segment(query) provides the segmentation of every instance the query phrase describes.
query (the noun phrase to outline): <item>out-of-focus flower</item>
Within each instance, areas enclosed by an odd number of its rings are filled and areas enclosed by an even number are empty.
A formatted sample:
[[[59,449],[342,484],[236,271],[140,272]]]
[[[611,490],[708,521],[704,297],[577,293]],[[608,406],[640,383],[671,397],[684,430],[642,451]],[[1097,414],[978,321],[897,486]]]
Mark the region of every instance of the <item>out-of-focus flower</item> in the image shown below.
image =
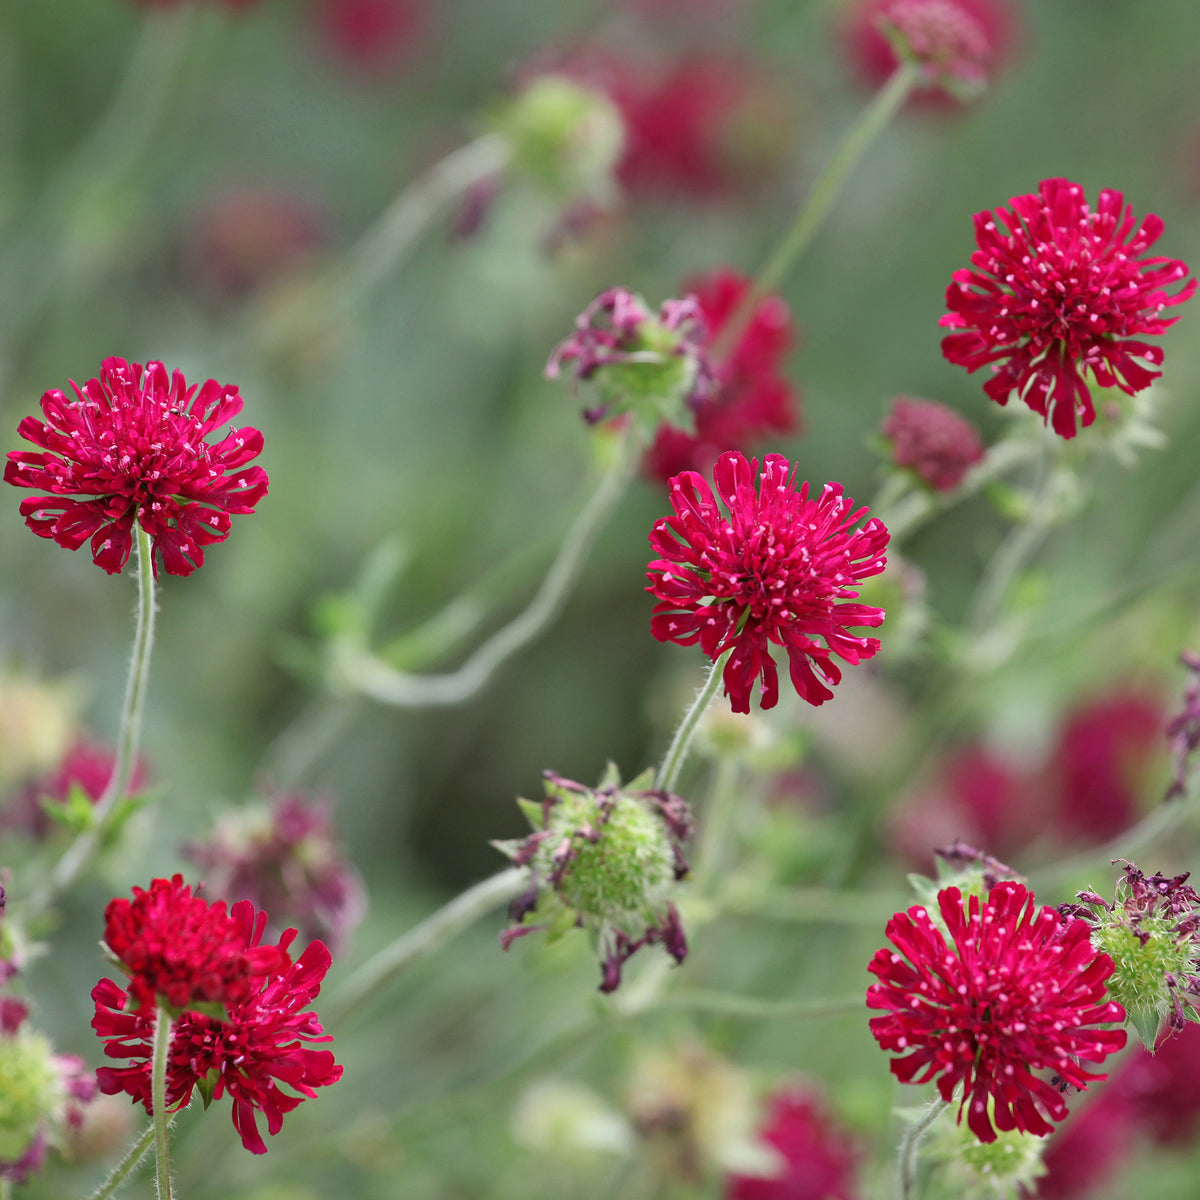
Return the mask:
[[[967,1125],[937,1122],[922,1150],[922,1156],[932,1164],[942,1193],[957,1200],[1026,1200],[1036,1192],[1037,1181],[1046,1173],[1043,1158],[1045,1138],[1018,1130],[999,1131],[992,1142],[981,1142]],[[919,1110],[910,1110],[913,1120],[919,1116]]]
[[[1099,386],[1136,394],[1161,375],[1162,348],[1139,339],[1163,334],[1178,318],[1164,318],[1164,309],[1189,300],[1198,285],[1183,261],[1146,253],[1164,231],[1161,219],[1151,213],[1136,227],[1133,212],[1118,190],[1102,189],[1096,210],[1089,208],[1081,186],[1059,178],[1041,181],[1038,192],[1011,198],[1011,208],[975,214],[977,248],[970,267],[955,272],[945,300],[950,311],[939,324],[960,331],[942,339],[943,356],[971,371],[989,365],[993,375],[983,388],[992,399],[1004,406],[1014,394],[1065,438],[1075,437],[1078,421],[1089,426],[1096,416],[1085,374],[1090,372]],[[1165,290],[1176,283],[1183,285],[1173,296]]]
[[[425,0],[314,0],[311,7],[311,19],[321,44],[334,59],[349,69],[377,78],[389,75],[412,60],[424,42],[430,30],[432,14]]]
[[[1160,1023],[1165,1019],[1172,1028],[1182,1029],[1188,1021],[1198,1021],[1197,1006],[1200,1002],[1200,896],[1187,882],[1189,872],[1172,877],[1157,874],[1147,875],[1136,866],[1125,861],[1112,903],[1091,890],[1078,893],[1080,903],[1059,906],[1063,915],[1086,920],[1092,925],[1092,943],[1114,961],[1109,991],[1122,1004],[1146,1045],[1155,1046]]]
[[[1008,0],[855,0],[847,7],[842,27],[843,40],[855,71],[866,85],[876,88],[888,79],[902,60],[915,62],[920,69],[921,83],[915,99],[940,103],[968,99],[978,94],[1012,52],[1016,38],[1016,19]]]
[[[977,428],[945,405],[913,397],[897,396],[893,402],[892,409],[881,430],[892,443],[893,460],[897,466],[910,470],[933,490],[947,492],[956,489],[969,468],[983,459],[984,449]]]
[[[263,929],[253,930],[227,910],[223,900],[211,904],[193,892],[178,873],[170,880],[154,878],[148,890],[135,886],[133,899],[115,898],[106,906],[104,944],[130,976],[130,990],[140,1008],[153,1007],[158,1000],[178,1009],[213,1003],[229,1006],[244,1000],[261,988],[263,976],[282,971],[287,964],[282,942],[279,948],[260,944]]]
[[[1086,921],[1064,919],[1050,907],[1037,908],[1033,895],[1020,883],[1005,881],[996,884],[985,902],[971,895],[965,912],[960,889],[951,886],[937,893],[940,917],[954,950],[924,907],[916,906],[890,919],[885,933],[897,950],[879,949],[867,969],[881,980],[867,990],[867,1007],[888,1010],[870,1021],[871,1032],[884,1050],[897,1053],[890,1070],[901,1082],[922,1084],[934,1079],[944,1101],[952,1102],[959,1087],[959,1121],[966,1107],[969,1127],[982,1142],[994,1142],[997,1129],[1046,1134],[1068,1113],[1061,1091],[1033,1072],[1052,1069],[1060,1081],[1085,1090],[1088,1082],[1106,1077],[1082,1070],[1080,1060],[1099,1063],[1126,1043],[1126,1032],[1095,1027],[1126,1018],[1122,1006],[1106,998],[1105,982],[1113,972],[1113,959],[1093,949]]]
[[[232,187],[210,196],[192,216],[185,249],[187,272],[218,297],[242,298],[304,265],[328,241],[327,221],[317,206],[298,193],[279,186],[262,184]]]
[[[830,1119],[816,1093],[806,1088],[788,1087],[771,1096],[766,1120],[760,1132],[760,1139],[777,1152],[780,1159],[778,1169],[768,1175],[731,1175],[726,1188],[726,1200],[857,1200],[856,1168],[859,1154],[851,1138]]]
[[[252,990],[230,1003],[223,1019],[187,1008],[173,1025],[167,1060],[166,1101],[172,1111],[186,1105],[197,1087],[207,1102],[229,1093],[234,1126],[247,1150],[260,1155],[266,1151],[255,1114],[263,1114],[270,1134],[278,1133],[285,1114],[316,1093],[315,1089],[339,1081],[343,1070],[329,1050],[317,1050],[303,1044],[330,1042],[310,1004],[315,1000],[331,961],[327,947],[314,940],[294,962],[288,952],[297,930],[287,930],[274,948],[257,944],[267,919],[246,901],[234,906],[232,917],[251,952],[265,951],[276,966],[253,982]],[[157,1012],[138,1008],[129,992],[105,978],[91,992],[96,1008],[92,1024],[110,1058],[128,1060],[128,1065],[98,1069],[99,1089],[106,1094],[125,1092],[151,1112],[151,1047]]]
[[[42,1166],[51,1143],[58,1141],[65,1128],[81,1121],[83,1105],[96,1095],[96,1082],[80,1057],[54,1054],[49,1041],[29,1028],[25,1005],[8,996],[0,999],[0,1177],[19,1184]]]
[[[1172,781],[1164,798],[1170,800],[1183,795],[1187,792],[1190,758],[1200,744],[1200,654],[1185,650],[1180,656],[1180,662],[1189,673],[1181,710],[1170,718],[1166,728],[1172,754],[1173,770]]]
[[[856,509],[838,483],[826,483],[817,499],[809,499],[807,481],[797,491],[793,466],[780,455],[766,455],[759,479],[759,462],[730,451],[719,458],[712,477],[728,514],[724,516],[705,478],[689,470],[671,480],[669,497],[675,515],[657,520],[648,539],[660,557],[648,564],[648,589],[657,599],[650,630],[656,639],[684,645],[697,644],[714,660],[732,649],[722,676],[734,712],[748,712],[753,685],[761,678],[761,707],[770,708],[778,702],[778,675],[770,647],[777,644],[787,652],[793,686],[804,701],[817,706],[833,696],[825,683],[836,684],[842,676],[833,654],[853,665],[876,654],[879,639],[850,635],[848,626],[880,626],[883,610],[846,602],[858,596],[852,589],[860,580],[883,571],[889,533],[874,517],[860,529],[850,528],[868,509]]]
[[[57,768],[21,789],[12,802],[0,811],[0,828],[19,831],[35,839],[45,839],[53,830],[54,824],[43,803],[48,800],[60,804],[66,802],[74,789],[80,790],[92,804],[98,802],[110,779],[115,763],[115,751],[109,746],[86,740],[77,740],[64,755]],[[134,764],[129,786],[134,793],[146,786],[150,775],[145,760],[140,756]]]
[[[1080,1200],[1112,1177],[1133,1149],[1137,1132],[1136,1105],[1122,1083],[1128,1064],[1122,1064],[1109,1081],[1063,1122],[1047,1141],[1043,1162],[1046,1170],[1033,1193],[1040,1200]]]
[[[591,930],[597,941],[602,959],[601,992],[613,992],[620,984],[623,965],[641,947],[660,943],[678,964],[687,956],[687,941],[674,904],[669,900],[674,884],[688,873],[681,846],[692,830],[691,811],[683,798],[653,788],[651,771],[622,787],[613,766],[599,788],[593,789],[547,771],[544,778],[545,798],[540,802],[518,801],[534,830],[522,840],[495,843],[518,866],[530,868],[529,888],[509,906],[509,916],[515,923],[500,935],[505,950],[517,938],[544,929],[554,938],[578,926]],[[536,912],[540,923],[524,925],[525,918]]]
[[[1121,1092],[1133,1106],[1137,1124],[1158,1144],[1183,1148],[1192,1143],[1200,1123],[1200,1026],[1190,1021],[1180,1029],[1168,1029],[1159,1037],[1154,1053],[1141,1046],[1110,1083],[1109,1089]]]
[[[732,450],[751,451],[764,436],[794,432],[797,425],[795,388],[780,374],[781,361],[792,345],[795,330],[785,301],[772,294],[761,299],[731,346],[719,358],[709,354],[712,383],[704,395],[693,397],[694,432],[669,421],[659,427],[645,460],[646,473],[665,483],[686,469],[708,474],[722,452]],[[711,347],[734,317],[751,284],[749,279],[725,267],[689,282],[686,288],[698,304],[706,332],[705,345]]]
[[[595,394],[596,402],[584,409],[585,419],[592,423],[627,411],[650,424],[668,417],[679,419],[701,407],[714,387],[714,375],[705,348],[705,325],[698,302],[692,296],[664,301],[656,318],[642,298],[620,286],[603,291],[576,319],[574,333],[553,350],[544,372],[548,378],[558,378],[566,366],[576,384],[585,383]]]
[[[74,734],[78,705],[75,687],[68,681],[46,682],[19,670],[0,666],[0,794],[8,786],[52,769],[67,751]]]
[[[204,872],[206,892],[230,903],[245,899],[270,914],[280,926],[295,923],[305,938],[320,937],[336,955],[365,912],[365,894],[362,882],[340,848],[332,822],[332,802],[329,798],[313,799],[298,791],[276,795],[269,805],[242,809],[219,818],[209,840],[185,847],[184,854]]]
[[[133,0],[134,3],[146,8],[167,8],[178,7],[189,0]],[[249,9],[255,6],[260,0],[210,0],[234,11]]]
[[[73,401],[58,389],[46,392],[40,400],[45,422],[27,416],[20,423],[18,433],[45,452],[10,451],[3,479],[12,485],[50,492],[21,501],[20,511],[31,531],[74,551],[90,538],[94,562],[110,574],[121,572],[130,556],[135,520],[152,539],[155,571],[160,560],[169,574],[187,575],[204,562],[204,546],[227,538],[233,514],[251,513],[268,488],[267,474],[261,467],[244,467],[262,451],[262,434],[255,428],[232,429],[214,445],[204,439],[241,411],[243,402],[236,388],[211,381],[189,387],[179,370],[169,376],[161,362],[141,364],[114,357],[104,360],[99,378],[88,380],[82,389],[72,381]]]

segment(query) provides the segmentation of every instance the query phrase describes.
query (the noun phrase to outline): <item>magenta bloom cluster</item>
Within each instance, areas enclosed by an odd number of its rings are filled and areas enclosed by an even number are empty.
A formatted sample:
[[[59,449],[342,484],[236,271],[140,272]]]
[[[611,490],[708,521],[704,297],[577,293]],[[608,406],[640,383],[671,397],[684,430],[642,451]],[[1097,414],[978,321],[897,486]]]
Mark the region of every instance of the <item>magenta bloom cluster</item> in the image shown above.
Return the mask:
[[[205,439],[241,412],[243,404],[237,388],[211,380],[190,387],[179,370],[169,374],[161,361],[143,365],[112,356],[103,362],[100,374],[80,387],[71,381],[72,399],[57,389],[45,392],[40,402],[45,421],[26,416],[19,425],[19,435],[40,448],[40,452],[10,451],[3,479],[11,484],[44,492],[21,502],[20,511],[32,532],[74,551],[90,539],[93,561],[109,574],[120,573],[130,557],[135,521],[151,537],[156,574],[160,562],[169,574],[185,576],[204,563],[204,546],[227,538],[233,515],[252,512],[269,487],[264,469],[245,466],[262,451],[263,436],[256,428],[231,428],[215,445]]]
[[[801,698],[816,706],[831,698],[841,673],[832,656],[854,665],[875,655],[880,641],[848,633],[849,626],[879,626],[884,618],[883,609],[847,602],[858,598],[857,583],[884,570],[889,531],[874,517],[858,530],[851,527],[868,509],[855,507],[838,483],[829,482],[812,498],[807,481],[796,489],[793,466],[780,455],[765,456],[760,477],[758,461],[733,450],[722,455],[713,470],[714,485],[728,515],[722,512],[705,478],[688,470],[670,480],[669,498],[675,515],[658,519],[648,538],[660,557],[648,564],[648,590],[657,597],[650,630],[655,638],[688,646],[697,643],[714,660],[731,650],[722,678],[734,712],[748,713],[753,685],[761,678],[761,707],[771,708],[779,701],[778,674],[770,647],[779,645],[787,655],[792,683]]]

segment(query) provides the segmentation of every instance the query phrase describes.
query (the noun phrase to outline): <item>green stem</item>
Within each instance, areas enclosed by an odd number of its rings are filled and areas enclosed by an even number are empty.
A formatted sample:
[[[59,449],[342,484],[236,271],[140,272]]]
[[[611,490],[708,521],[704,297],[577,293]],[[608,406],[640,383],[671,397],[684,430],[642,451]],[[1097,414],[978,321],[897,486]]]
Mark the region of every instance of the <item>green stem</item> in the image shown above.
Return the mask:
[[[175,1200],[170,1174],[169,1143],[170,1117],[166,1110],[166,1083],[168,1056],[172,1024],[170,1012],[160,1003],[157,1009],[152,1049],[151,1097],[152,1101],[156,1168],[156,1192],[158,1200]]]
[[[711,665],[706,681],[677,729],[657,774],[655,787],[663,791],[670,791],[675,787],[695,733],[701,719],[717,695],[721,686],[723,669],[732,651],[727,650]]]
[[[339,683],[385,704],[407,709],[461,705],[479,693],[505,662],[537,638],[558,614],[578,579],[592,546],[626,492],[636,469],[642,444],[631,423],[591,498],[572,524],[537,593],[521,614],[486,640],[463,665],[454,672],[438,675],[419,675],[394,669],[365,647],[350,645],[343,647],[338,666]]]
[[[500,905],[516,897],[529,882],[528,870],[510,867],[482,881],[459,895],[374,955],[354,972],[334,997],[331,1007],[331,1021],[340,1022],[411,964],[438,949]]]
[[[117,740],[115,763],[107,784],[93,810],[91,827],[72,842],[54,869],[44,890],[33,898],[30,907],[35,913],[42,911],[71,884],[101,844],[113,816],[127,792],[138,750],[154,635],[156,608],[152,542],[145,530],[135,520],[138,582],[138,611],[134,643]]]
[[[931,1103],[924,1114],[905,1132],[898,1151],[897,1168],[897,1195],[900,1200],[915,1200],[917,1192],[917,1168],[919,1147],[927,1131],[946,1109],[950,1106],[948,1102],[938,1098]]]
[[[717,991],[693,990],[666,996],[647,1006],[646,1011],[662,1010],[703,1012],[736,1018],[752,1020],[783,1019],[811,1019],[861,1013],[864,1008],[864,996],[860,993],[841,998],[796,1001],[763,999],[757,997]]]
[[[155,1123],[150,1123],[130,1146],[120,1161],[113,1169],[102,1185],[90,1196],[88,1200],[108,1200],[117,1193],[138,1166],[155,1139]]]
[[[853,170],[866,151],[903,105],[920,76],[916,64],[902,63],[873,98],[847,132],[836,152],[815,183],[791,226],[760,272],[713,344],[712,355],[719,360],[736,343],[746,324],[763,298],[778,288],[789,271],[811,243]]]
[[[728,839],[728,833],[739,798],[738,787],[741,766],[733,756],[723,755],[718,759],[709,803],[704,814],[693,877],[702,893],[712,891],[723,848]]]

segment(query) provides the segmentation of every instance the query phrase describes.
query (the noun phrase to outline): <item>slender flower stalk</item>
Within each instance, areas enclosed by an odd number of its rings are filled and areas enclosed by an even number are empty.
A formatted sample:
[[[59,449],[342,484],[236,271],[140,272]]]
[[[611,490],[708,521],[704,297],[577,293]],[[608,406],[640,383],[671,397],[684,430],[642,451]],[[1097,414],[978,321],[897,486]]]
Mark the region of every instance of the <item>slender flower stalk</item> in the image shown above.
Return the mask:
[[[705,682],[677,729],[657,774],[655,784],[659,790],[667,792],[674,791],[678,777],[687,757],[691,743],[701,720],[720,691],[723,670],[732,652],[732,647],[713,662]]]
[[[860,159],[903,106],[920,79],[920,68],[914,63],[906,62],[899,65],[887,82],[876,94],[847,132],[835,153],[814,184],[793,223],[758,274],[729,321],[713,343],[712,354],[718,361],[736,343],[749,318],[766,295],[777,290],[791,269],[809,246]]]
[[[950,1102],[939,1098],[930,1103],[925,1113],[909,1127],[902,1138],[898,1152],[897,1167],[897,1200],[917,1200],[917,1170],[920,1145],[928,1131],[946,1109],[950,1107]]]
[[[139,523],[135,523],[138,573],[138,610],[135,637],[116,747],[116,756],[111,777],[93,811],[92,827],[79,835],[68,847],[50,875],[47,886],[31,900],[31,911],[40,912],[47,908],[56,896],[68,888],[99,847],[120,801],[124,799],[137,756],[153,645],[156,608],[152,545],[150,536]]]
[[[157,1012],[152,1047],[152,1065],[151,1082],[156,1170],[156,1193],[158,1200],[175,1200],[170,1174],[169,1143],[169,1121],[166,1102],[166,1083],[168,1056],[172,1027],[171,1015],[166,1005],[160,1002],[157,1006]]]
[[[483,643],[457,671],[438,675],[420,675],[394,669],[363,645],[341,645],[337,666],[337,683],[387,705],[412,709],[455,706],[465,703],[480,692],[503,664],[536,639],[557,615],[579,579],[590,550],[630,485],[640,456],[640,440],[633,428],[626,430],[609,465],[592,495],[571,526],[541,585],[525,610]]]
[[[129,1147],[120,1161],[112,1170],[109,1175],[96,1191],[91,1194],[88,1200],[108,1200],[119,1191],[137,1168],[155,1140],[156,1128],[152,1121]],[[169,1119],[173,1125],[174,1117],[173,1113]]]

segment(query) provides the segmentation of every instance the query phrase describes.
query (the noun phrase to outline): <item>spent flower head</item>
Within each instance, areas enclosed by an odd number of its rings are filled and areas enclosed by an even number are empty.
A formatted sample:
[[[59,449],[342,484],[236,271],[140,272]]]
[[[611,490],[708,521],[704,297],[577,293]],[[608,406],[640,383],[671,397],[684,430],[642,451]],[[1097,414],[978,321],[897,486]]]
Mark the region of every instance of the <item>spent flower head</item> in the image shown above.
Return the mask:
[[[735,712],[748,713],[753,686],[761,678],[761,707],[770,708],[778,702],[778,673],[770,648],[779,645],[788,655],[792,684],[803,700],[817,706],[833,696],[826,683],[835,684],[842,678],[833,656],[853,665],[876,654],[879,640],[850,634],[848,626],[880,626],[884,611],[854,602],[858,582],[883,571],[889,533],[874,517],[859,529],[851,528],[868,510],[855,507],[838,483],[829,482],[811,499],[807,482],[796,489],[794,467],[780,455],[765,455],[760,478],[759,462],[734,451],[723,454],[713,470],[714,484],[728,515],[722,512],[705,478],[688,470],[671,480],[669,498],[675,515],[657,520],[648,539],[660,556],[647,566],[648,589],[657,599],[650,628],[654,638],[683,645],[697,644],[714,661],[731,650],[723,672],[724,689]]]
[[[870,1020],[871,1031],[883,1050],[895,1053],[890,1070],[901,1082],[923,1084],[935,1079],[942,1100],[959,1102],[959,1121],[967,1108],[969,1128],[981,1142],[994,1142],[999,1129],[1045,1134],[1068,1113],[1061,1085],[1086,1089],[1088,1082],[1106,1077],[1084,1071],[1080,1061],[1099,1062],[1126,1044],[1126,1032],[1097,1026],[1126,1018],[1122,1006],[1107,998],[1105,984],[1113,969],[1112,958],[1093,949],[1085,921],[1065,919],[1049,907],[1037,908],[1033,895],[1021,883],[1001,881],[984,901],[972,895],[965,908],[959,888],[949,887],[937,893],[941,929],[920,904],[892,917],[885,932],[895,949],[879,949],[867,969],[880,980],[867,990],[867,1006],[887,1012]],[[1050,1081],[1034,1072],[1054,1073]]]
[[[243,409],[238,389],[212,381],[189,386],[179,370],[170,375],[160,361],[142,365],[114,357],[104,360],[99,377],[87,381],[82,389],[72,381],[73,400],[57,389],[45,392],[40,403],[46,421],[26,416],[17,431],[42,452],[10,451],[3,479],[10,484],[48,492],[22,501],[20,511],[31,531],[74,551],[90,538],[94,562],[110,574],[121,572],[130,556],[135,520],[151,538],[155,571],[160,561],[169,574],[187,575],[204,562],[204,546],[227,538],[232,515],[252,512],[267,490],[268,478],[262,467],[245,467],[262,450],[262,433],[250,427],[233,428],[215,445],[205,439]]]
[[[942,339],[943,356],[971,372],[986,365],[993,373],[983,390],[1001,406],[1016,396],[1065,438],[1075,437],[1078,422],[1089,426],[1096,417],[1087,374],[1100,386],[1135,395],[1161,374],[1162,348],[1140,339],[1164,333],[1178,318],[1164,318],[1164,309],[1185,302],[1198,287],[1183,261],[1146,254],[1163,232],[1163,221],[1152,213],[1138,225],[1121,192],[1104,188],[1094,210],[1087,204],[1082,187],[1062,178],[1042,180],[1037,193],[1013,197],[1010,207],[974,216],[977,245],[970,268],[956,270],[946,295],[947,313],[939,324],[959,331]],[[1174,295],[1165,289],[1180,284]]]
[[[681,797],[653,788],[649,770],[623,787],[611,764],[600,787],[593,789],[550,772],[544,774],[545,798],[540,802],[518,801],[534,830],[524,839],[495,844],[519,866],[529,868],[529,887],[508,909],[514,924],[500,935],[505,950],[516,938],[544,929],[554,938],[577,926],[591,930],[603,960],[600,991],[611,992],[619,986],[624,963],[641,947],[658,943],[679,963],[687,956],[687,942],[671,895],[675,884],[689,872],[681,847],[693,829],[690,808]],[[525,919],[536,912],[538,924],[525,924]]]
[[[339,1081],[343,1070],[330,1051],[303,1044],[330,1042],[311,1006],[332,960],[327,947],[313,940],[293,962],[289,951],[297,930],[287,929],[274,947],[260,945],[267,918],[246,900],[234,905],[231,916],[246,951],[272,963],[218,1015],[186,1007],[173,1024],[167,1058],[166,1099],[169,1110],[180,1109],[198,1089],[206,1106],[227,1093],[232,1101],[232,1121],[246,1149],[259,1155],[267,1150],[257,1125],[257,1114],[265,1116],[269,1134],[278,1134],[285,1114],[316,1094],[315,1089]],[[91,991],[96,1006],[92,1027],[104,1041],[107,1057],[126,1061],[125,1065],[101,1067],[96,1074],[100,1090],[107,1095],[125,1092],[152,1113],[151,1056],[153,1032],[160,1012],[139,1006],[134,996],[107,978]]]

